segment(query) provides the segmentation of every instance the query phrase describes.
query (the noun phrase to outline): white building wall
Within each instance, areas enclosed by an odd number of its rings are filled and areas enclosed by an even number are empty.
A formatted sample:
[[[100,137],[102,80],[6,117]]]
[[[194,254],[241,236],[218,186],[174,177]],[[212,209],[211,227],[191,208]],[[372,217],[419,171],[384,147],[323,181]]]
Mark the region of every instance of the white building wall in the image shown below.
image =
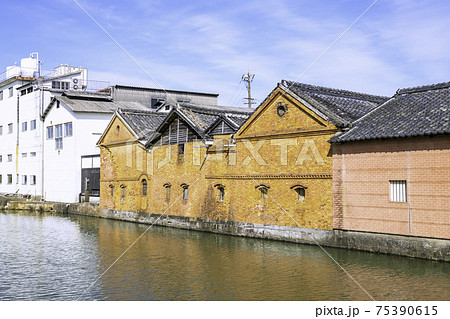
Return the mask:
[[[16,159],[17,119],[17,92],[14,88],[22,84],[16,81],[0,88],[0,96],[3,96],[0,100],[0,124],[2,133],[0,136],[0,153],[1,157],[0,170],[0,175],[2,175],[2,182],[0,185],[0,193],[11,193],[15,192],[17,187],[16,182]],[[12,182],[8,182],[8,175],[12,175]],[[9,131],[9,126],[12,125],[12,132]],[[9,93],[12,87],[12,97]]]
[[[42,174],[44,169],[52,175],[58,174],[52,173],[52,167],[48,165],[44,167],[44,158],[45,126],[40,117],[43,108],[47,107],[54,96],[60,95],[64,90],[52,90],[52,80],[70,82],[70,89],[73,89],[73,79],[77,77],[83,86],[87,83],[87,70],[82,68],[74,68],[66,66],[55,68],[54,75],[59,77],[55,79],[49,78],[39,83],[22,79],[26,77],[31,78],[38,75],[39,63],[37,58],[30,57],[21,60],[21,66],[7,67],[6,77],[0,83],[0,91],[4,95],[0,99],[0,125],[1,129],[0,140],[0,173],[1,177],[0,188],[0,194],[19,194],[36,196],[46,198],[50,193],[45,190],[45,178]],[[23,95],[20,92],[28,87],[17,89],[27,84],[34,90]],[[32,120],[36,120],[36,128],[31,130]],[[8,125],[12,123],[12,132],[9,133]],[[27,129],[23,130],[22,124],[27,122]],[[12,175],[12,182],[8,183],[8,175]],[[80,71],[81,73],[70,73],[65,76],[66,72]],[[22,77],[16,80],[10,77]],[[10,88],[12,88],[12,96],[10,97]],[[74,194],[72,189],[69,194]],[[93,143],[95,147],[97,140]],[[73,174],[69,172],[65,175]],[[56,166],[57,172],[59,166]],[[73,181],[74,177],[69,179]],[[69,156],[68,152],[64,153]],[[35,179],[35,183],[31,182]],[[51,197],[56,198],[57,195]]]
[[[50,126],[54,126],[54,137],[50,139],[45,138],[44,147],[44,191],[46,200],[52,201],[69,202],[78,202],[81,189],[81,157],[87,155],[99,155],[100,151],[96,144],[109,122],[113,114],[79,113],[75,113],[69,110],[62,102],[58,109],[55,104],[46,117],[44,124],[46,128]],[[55,126],[72,122],[72,137],[63,136],[63,149],[56,151],[55,130]]]

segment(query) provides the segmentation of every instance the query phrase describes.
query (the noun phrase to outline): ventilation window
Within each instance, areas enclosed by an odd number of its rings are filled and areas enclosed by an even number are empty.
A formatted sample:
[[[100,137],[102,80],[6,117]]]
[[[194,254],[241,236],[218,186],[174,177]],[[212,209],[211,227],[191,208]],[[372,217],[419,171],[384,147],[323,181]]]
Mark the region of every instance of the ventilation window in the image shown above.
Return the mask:
[[[187,201],[188,199],[188,191],[189,185],[184,183],[185,184],[181,184],[182,189],[183,191],[182,195],[182,199],[183,201]]]
[[[142,195],[145,196],[147,195],[147,189],[148,185],[147,184],[147,180],[145,179],[143,180],[142,181]]]
[[[225,188],[224,186],[220,184],[217,184],[213,187],[216,187],[218,191],[218,201],[223,202],[224,200],[225,192]]]
[[[264,207],[268,206],[267,205],[268,194],[268,190],[270,187],[266,185],[262,184],[255,187],[260,191],[260,199]]]
[[[307,187],[299,184],[297,184],[291,187],[291,189],[295,191],[297,201],[300,202],[304,202],[306,198],[306,191]]]
[[[170,202],[171,184],[169,183],[167,183],[162,186],[164,187],[166,191],[165,192],[165,200],[168,204]]]
[[[287,110],[287,104],[286,104],[282,102],[278,102],[277,105],[277,115],[280,117],[284,116]]]
[[[391,180],[390,183],[390,201],[395,202],[407,202],[407,189],[406,180]]]

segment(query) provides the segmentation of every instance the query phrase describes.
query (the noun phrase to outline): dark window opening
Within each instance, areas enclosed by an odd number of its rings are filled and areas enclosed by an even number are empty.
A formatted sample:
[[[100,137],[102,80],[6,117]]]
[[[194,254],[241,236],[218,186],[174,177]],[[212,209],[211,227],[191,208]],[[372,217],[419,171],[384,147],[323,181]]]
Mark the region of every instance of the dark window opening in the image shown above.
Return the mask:
[[[145,196],[147,195],[147,180],[143,179],[145,180],[142,180],[142,195]]]

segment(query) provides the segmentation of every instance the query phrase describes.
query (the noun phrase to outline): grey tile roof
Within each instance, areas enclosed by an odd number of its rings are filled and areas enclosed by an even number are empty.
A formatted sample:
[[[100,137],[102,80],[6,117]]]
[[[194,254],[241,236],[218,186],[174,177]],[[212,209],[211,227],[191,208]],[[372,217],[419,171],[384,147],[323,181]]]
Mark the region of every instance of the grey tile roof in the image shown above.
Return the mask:
[[[289,93],[298,98],[306,102],[316,111],[334,124],[339,127],[345,127],[362,116],[369,112],[388,99],[388,97],[375,95],[371,95],[362,93],[344,90],[322,87],[290,81],[282,80],[280,86]]]
[[[202,106],[191,104],[180,104],[177,109],[181,112],[195,124],[200,130],[204,132],[214,124],[221,117],[227,118],[233,125],[237,129],[254,113],[254,109],[226,107],[216,106]]]
[[[354,122],[351,129],[332,138],[329,142],[341,142],[365,140],[383,138],[388,138],[407,137],[429,135],[450,134],[450,82],[427,85],[413,88],[399,89],[395,95],[385,103],[366,115]]]
[[[65,105],[74,112],[99,113],[114,113],[117,109],[121,108],[126,109],[141,110],[146,111],[149,108],[137,102],[119,101],[114,101],[106,98],[92,97],[87,98],[85,97],[59,96],[54,99],[58,100]]]
[[[225,118],[231,122],[237,131],[242,124],[250,117],[255,110],[254,109],[212,106],[198,105],[190,103],[182,103],[174,107],[168,114],[164,113],[155,113],[158,114],[165,114],[166,116],[157,129],[150,137],[146,145],[148,146],[158,138],[164,130],[166,130],[171,121],[177,116],[179,116],[202,138],[208,137],[207,136],[208,129],[215,124],[218,119]]]
[[[165,118],[167,114],[159,114],[152,111],[140,111],[125,109],[118,109],[117,112],[118,114],[128,125],[138,137],[140,139],[148,139],[155,131],[160,125]]]

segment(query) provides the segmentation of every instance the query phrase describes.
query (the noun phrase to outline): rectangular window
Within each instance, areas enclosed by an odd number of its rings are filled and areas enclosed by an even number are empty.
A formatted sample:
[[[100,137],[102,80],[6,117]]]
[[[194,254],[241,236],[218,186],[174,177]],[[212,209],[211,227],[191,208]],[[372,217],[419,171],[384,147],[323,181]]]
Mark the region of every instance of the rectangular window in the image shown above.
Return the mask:
[[[22,175],[22,185],[27,185],[27,175]]]
[[[30,185],[36,185],[36,175],[30,175]]]
[[[36,152],[30,152],[30,157],[36,157]]]
[[[27,153],[23,153],[21,154],[22,158],[26,158],[27,157]]]
[[[10,87],[9,90],[9,97],[12,97],[13,95],[13,87]]]
[[[65,137],[69,137],[72,136],[72,122],[68,123],[65,123],[64,126],[64,135]]]
[[[56,125],[55,128],[55,142],[56,150],[60,150],[63,149],[63,138],[62,140],[63,134],[63,129],[62,125]]]
[[[22,90],[21,90],[20,94],[21,96],[26,95],[26,89]]]
[[[0,100],[3,100],[3,91],[4,90],[0,91]]]
[[[8,134],[14,133],[13,132],[13,123],[9,123],[8,126]]]
[[[68,90],[69,88],[69,84],[70,84],[69,82],[53,81],[52,82],[52,88],[55,89]]]
[[[2,155],[0,155],[0,164],[2,161]]]
[[[47,126],[47,139],[53,139],[53,126],[49,126],[48,128]]]
[[[22,122],[22,132],[28,131],[27,130],[27,124],[29,123],[25,122]]]
[[[60,82],[58,81],[52,81],[52,88],[55,89],[60,89]]]
[[[0,184],[2,184],[2,175],[0,173]]]
[[[8,162],[12,162],[12,154],[8,154],[7,156],[7,160]]]
[[[0,136],[3,135],[3,126],[0,126]]]
[[[30,123],[30,130],[35,130],[36,128],[36,120],[31,120]]]
[[[391,180],[390,183],[390,201],[395,202],[407,202],[407,196],[406,181],[404,180]]]
[[[27,87],[27,94],[33,92],[33,87],[29,87],[28,89]]]
[[[178,162],[183,162],[184,160],[185,148],[185,144],[178,144]]]
[[[7,184],[12,184],[12,174],[8,174],[7,177]]]
[[[113,196],[114,196],[114,187],[112,186],[110,186],[110,195]]]

